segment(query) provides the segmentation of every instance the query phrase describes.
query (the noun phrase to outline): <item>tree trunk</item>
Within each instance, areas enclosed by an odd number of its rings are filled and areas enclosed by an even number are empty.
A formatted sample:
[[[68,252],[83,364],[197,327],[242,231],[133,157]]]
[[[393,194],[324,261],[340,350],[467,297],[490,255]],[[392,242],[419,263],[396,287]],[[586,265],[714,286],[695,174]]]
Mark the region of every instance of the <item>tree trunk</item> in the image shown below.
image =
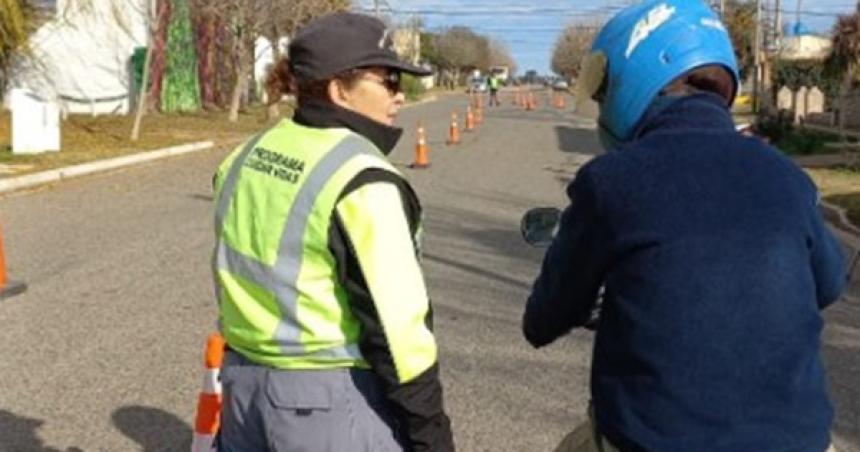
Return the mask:
[[[845,118],[847,115],[847,97],[849,93],[852,79],[853,68],[849,67],[846,71],[840,89],[839,104],[839,122],[838,126],[840,138],[843,145],[843,152],[847,152],[845,128]]]
[[[246,71],[240,69],[232,94],[229,115],[229,122],[237,122],[243,94],[246,92],[248,79]]]
[[[147,94],[148,92],[152,60],[154,49],[154,41],[157,28],[156,23],[157,11],[157,0],[151,0],[151,2],[147,2],[148,32],[149,43],[142,68],[141,80],[141,84],[138,88],[137,104],[133,126],[130,137],[131,142],[136,142],[139,138],[142,119],[149,107]]]
[[[266,95],[266,100],[269,104],[267,111],[267,119],[271,121],[280,116],[279,104],[281,97],[281,93],[270,93],[267,88],[263,88]],[[273,57],[273,62],[272,67],[268,70],[271,71],[278,63],[282,57],[279,41],[279,38],[276,34],[268,38],[272,47]],[[269,76],[269,73],[266,74],[266,80]]]
[[[236,44],[236,55],[235,78],[231,98],[229,112],[229,122],[238,122],[238,115],[243,95],[247,92],[248,70],[248,59],[246,49],[242,39],[238,38]]]
[[[200,83],[200,87],[201,101],[204,108],[209,110],[214,109],[217,104],[215,77],[216,79],[215,65],[216,45],[215,47],[216,29],[216,18],[212,15],[206,15],[199,18],[195,25],[197,38],[196,44],[198,59],[198,75]]]
[[[270,122],[271,121],[279,117],[280,115],[280,111],[278,103],[270,103],[267,109],[267,118]]]
[[[234,42],[237,38],[223,22],[219,21],[217,28],[216,26],[215,63],[214,67],[220,69],[215,72],[214,80],[215,88],[214,92],[217,104],[220,108],[225,109],[229,108],[234,81],[232,79],[236,71],[235,47]]]
[[[137,141],[139,137],[142,118],[147,109],[147,87],[149,80],[149,68],[153,53],[153,46],[148,46],[144,62],[141,84],[139,88],[138,96],[137,109],[130,139],[133,142]]]
[[[840,100],[839,131],[845,165],[851,168],[858,167],[857,156],[853,151],[853,147],[848,145],[845,127],[846,118],[848,115],[848,106],[852,104],[849,100],[854,79],[854,75],[856,68],[856,64],[850,64],[846,70],[840,91]]]
[[[167,31],[169,26],[172,9],[170,0],[157,0],[156,30],[153,34],[152,44],[150,45],[153,49],[151,73],[152,81],[149,97],[151,104],[148,106],[153,109],[158,109],[160,105],[162,83],[166,69]]]

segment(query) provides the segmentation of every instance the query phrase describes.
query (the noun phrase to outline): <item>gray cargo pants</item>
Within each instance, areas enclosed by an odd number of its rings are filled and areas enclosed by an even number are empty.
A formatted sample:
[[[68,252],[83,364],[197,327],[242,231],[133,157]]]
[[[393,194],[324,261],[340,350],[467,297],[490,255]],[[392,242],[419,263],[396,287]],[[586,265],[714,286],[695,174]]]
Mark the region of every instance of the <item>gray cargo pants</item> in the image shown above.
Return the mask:
[[[371,371],[355,369],[317,370],[280,370],[252,363],[237,353],[228,350],[221,372],[223,399],[221,426],[217,441],[219,452],[247,452],[262,451],[285,452],[402,452],[403,448],[398,441],[394,420],[388,412],[378,377]]]

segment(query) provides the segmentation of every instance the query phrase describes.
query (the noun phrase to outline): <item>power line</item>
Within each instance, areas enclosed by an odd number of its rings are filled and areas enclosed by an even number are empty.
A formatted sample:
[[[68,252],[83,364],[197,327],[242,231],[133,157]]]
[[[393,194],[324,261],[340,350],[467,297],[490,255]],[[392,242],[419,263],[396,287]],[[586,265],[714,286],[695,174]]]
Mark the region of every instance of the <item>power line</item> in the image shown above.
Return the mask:
[[[483,16],[516,15],[528,14],[531,15],[557,15],[561,14],[572,15],[579,15],[598,14],[616,12],[627,5],[607,5],[598,7],[577,9],[566,7],[548,7],[516,6],[486,7],[482,6],[459,8],[455,10],[431,9],[414,8],[394,9],[389,6],[389,10],[398,14],[411,15],[440,16]],[[373,11],[368,6],[358,5],[355,10],[365,12]]]
[[[461,7],[454,10],[449,9],[421,8],[409,8],[395,9],[385,0],[373,0],[377,2],[385,3],[384,9],[388,12],[400,15],[441,16],[445,17],[458,16],[487,16],[518,15],[526,14],[531,15],[581,15],[613,13],[625,8],[627,4],[609,5],[587,8],[532,6],[507,6],[493,7],[480,5]],[[856,6],[856,4],[834,5],[826,10],[801,10],[801,15],[832,17],[852,13],[851,8]],[[362,5],[357,5],[356,10],[364,12],[374,12],[372,8]],[[784,7],[779,9],[783,14],[794,13],[794,9]],[[771,13],[775,12],[776,8],[764,4],[762,9]],[[844,12],[836,11],[844,7]]]
[[[853,11],[839,12],[813,11],[807,10],[803,10],[799,12],[801,16],[828,17],[835,17],[843,15],[849,15],[853,13]],[[797,12],[787,8],[782,8],[778,10],[783,14],[792,15]],[[766,11],[770,14],[777,12],[776,8],[766,8]]]

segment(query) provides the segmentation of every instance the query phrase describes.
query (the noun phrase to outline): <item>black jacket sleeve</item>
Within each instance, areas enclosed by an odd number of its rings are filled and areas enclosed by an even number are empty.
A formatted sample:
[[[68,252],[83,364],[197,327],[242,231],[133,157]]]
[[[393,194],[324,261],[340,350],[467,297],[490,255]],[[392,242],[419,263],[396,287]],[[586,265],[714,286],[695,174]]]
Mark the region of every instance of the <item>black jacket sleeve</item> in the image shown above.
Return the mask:
[[[358,255],[341,217],[336,210],[330,231],[330,248],[337,261],[339,277],[348,294],[353,313],[363,325],[360,347],[365,358],[382,381],[390,408],[400,422],[399,429],[408,450],[442,452],[455,451],[449,418],[443,409],[443,392],[439,377],[438,363],[435,363],[418,376],[403,382],[396,365],[390,341],[394,339],[386,331],[379,311],[380,307],[372,296]],[[406,182],[396,175],[382,170],[371,169],[361,173],[344,189],[341,199],[366,184],[381,182],[395,184],[400,194],[404,215],[408,221],[417,262],[418,244],[414,241],[419,223],[421,211],[417,198]],[[428,309],[424,320],[427,328],[432,331],[432,311]],[[397,278],[397,269],[392,269],[391,278]]]

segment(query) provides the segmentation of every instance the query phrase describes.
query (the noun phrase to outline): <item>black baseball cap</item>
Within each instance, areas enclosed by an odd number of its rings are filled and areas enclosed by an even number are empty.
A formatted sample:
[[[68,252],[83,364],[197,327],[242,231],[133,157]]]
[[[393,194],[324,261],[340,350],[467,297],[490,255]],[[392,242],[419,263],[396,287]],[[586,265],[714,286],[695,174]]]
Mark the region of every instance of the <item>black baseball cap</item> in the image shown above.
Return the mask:
[[[384,67],[419,76],[431,75],[432,71],[401,61],[393,49],[393,42],[390,31],[383,22],[373,17],[355,13],[339,12],[322,16],[310,22],[299,31],[289,46],[289,59],[292,72],[300,80],[323,80],[350,69],[366,67]]]

